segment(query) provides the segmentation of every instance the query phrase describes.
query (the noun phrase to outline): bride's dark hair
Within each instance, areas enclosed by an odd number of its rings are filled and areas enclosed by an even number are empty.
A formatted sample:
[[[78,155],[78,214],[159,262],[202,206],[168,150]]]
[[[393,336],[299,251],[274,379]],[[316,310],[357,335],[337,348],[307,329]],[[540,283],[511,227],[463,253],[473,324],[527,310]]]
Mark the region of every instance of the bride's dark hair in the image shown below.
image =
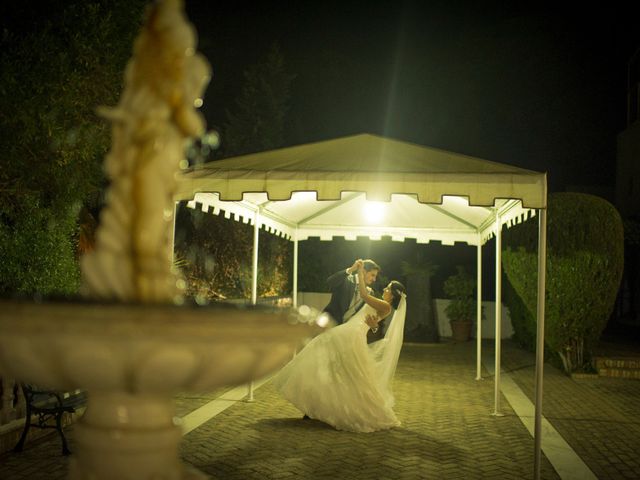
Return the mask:
[[[401,298],[401,294],[406,292],[404,285],[398,281],[394,280],[391,281],[389,286],[393,297],[391,304],[394,309],[397,309]]]

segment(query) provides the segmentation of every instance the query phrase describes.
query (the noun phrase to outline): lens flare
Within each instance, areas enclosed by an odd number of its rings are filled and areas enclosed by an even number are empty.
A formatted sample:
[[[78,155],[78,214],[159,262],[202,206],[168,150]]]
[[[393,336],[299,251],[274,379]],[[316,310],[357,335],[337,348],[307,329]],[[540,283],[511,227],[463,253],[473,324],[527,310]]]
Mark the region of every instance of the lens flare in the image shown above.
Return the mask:
[[[325,327],[329,324],[330,318],[328,314],[327,313],[323,313],[318,316],[316,320],[316,324],[321,327]]]

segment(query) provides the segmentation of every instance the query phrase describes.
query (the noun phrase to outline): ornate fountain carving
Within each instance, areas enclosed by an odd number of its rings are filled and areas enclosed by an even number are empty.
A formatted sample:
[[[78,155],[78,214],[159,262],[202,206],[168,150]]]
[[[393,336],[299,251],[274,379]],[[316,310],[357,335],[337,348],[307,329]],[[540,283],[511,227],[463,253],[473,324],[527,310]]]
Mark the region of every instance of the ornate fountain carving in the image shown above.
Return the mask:
[[[177,275],[171,271],[171,223],[173,215],[173,194],[176,188],[176,173],[184,156],[186,139],[203,134],[205,121],[196,109],[202,104],[202,95],[210,77],[210,68],[205,58],[196,53],[196,33],[183,14],[181,0],[163,0],[149,9],[146,23],[135,42],[133,56],[126,67],[124,91],[117,108],[100,110],[102,115],[112,121],[112,148],[105,160],[105,170],[112,182],[107,194],[107,204],[101,215],[95,251],[83,257],[82,266],[85,293],[89,296],[127,301],[156,302],[174,301],[180,290]]]

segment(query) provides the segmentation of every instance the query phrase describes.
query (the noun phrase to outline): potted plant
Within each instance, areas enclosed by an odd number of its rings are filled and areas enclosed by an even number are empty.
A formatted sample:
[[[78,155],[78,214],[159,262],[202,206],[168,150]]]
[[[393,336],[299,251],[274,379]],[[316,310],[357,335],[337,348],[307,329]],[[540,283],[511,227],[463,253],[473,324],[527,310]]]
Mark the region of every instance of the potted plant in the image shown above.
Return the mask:
[[[463,342],[469,340],[474,317],[476,312],[476,301],[474,297],[475,281],[472,276],[465,271],[464,267],[458,265],[457,273],[448,277],[444,284],[444,291],[451,300],[449,304],[445,307],[445,312],[450,322],[452,333],[452,337],[454,341]]]

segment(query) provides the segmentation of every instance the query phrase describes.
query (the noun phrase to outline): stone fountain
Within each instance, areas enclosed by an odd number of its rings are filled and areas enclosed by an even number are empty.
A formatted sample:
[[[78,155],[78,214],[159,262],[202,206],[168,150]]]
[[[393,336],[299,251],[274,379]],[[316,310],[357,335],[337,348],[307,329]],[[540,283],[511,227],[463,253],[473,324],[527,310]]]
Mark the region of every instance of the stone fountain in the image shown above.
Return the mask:
[[[239,385],[265,376],[283,365],[302,342],[322,330],[312,315],[291,309],[186,305],[181,294],[184,282],[171,268],[173,197],[187,139],[204,133],[204,121],[196,109],[202,104],[201,97],[211,74],[206,60],[195,52],[196,33],[184,16],[182,0],[163,0],[150,7],[144,27],[135,42],[134,53],[125,71],[125,89],[117,107],[100,112],[113,123],[112,147],[104,163],[111,182],[97,235],[96,249],[82,259],[83,299],[76,301],[37,302],[0,300],[0,372],[4,375],[64,391],[79,388],[89,391],[87,409],[75,428],[77,445],[75,455],[71,458],[69,479],[197,479],[207,477],[180,462],[178,451],[182,431],[174,416],[173,395],[178,392],[211,390],[227,385]]]

